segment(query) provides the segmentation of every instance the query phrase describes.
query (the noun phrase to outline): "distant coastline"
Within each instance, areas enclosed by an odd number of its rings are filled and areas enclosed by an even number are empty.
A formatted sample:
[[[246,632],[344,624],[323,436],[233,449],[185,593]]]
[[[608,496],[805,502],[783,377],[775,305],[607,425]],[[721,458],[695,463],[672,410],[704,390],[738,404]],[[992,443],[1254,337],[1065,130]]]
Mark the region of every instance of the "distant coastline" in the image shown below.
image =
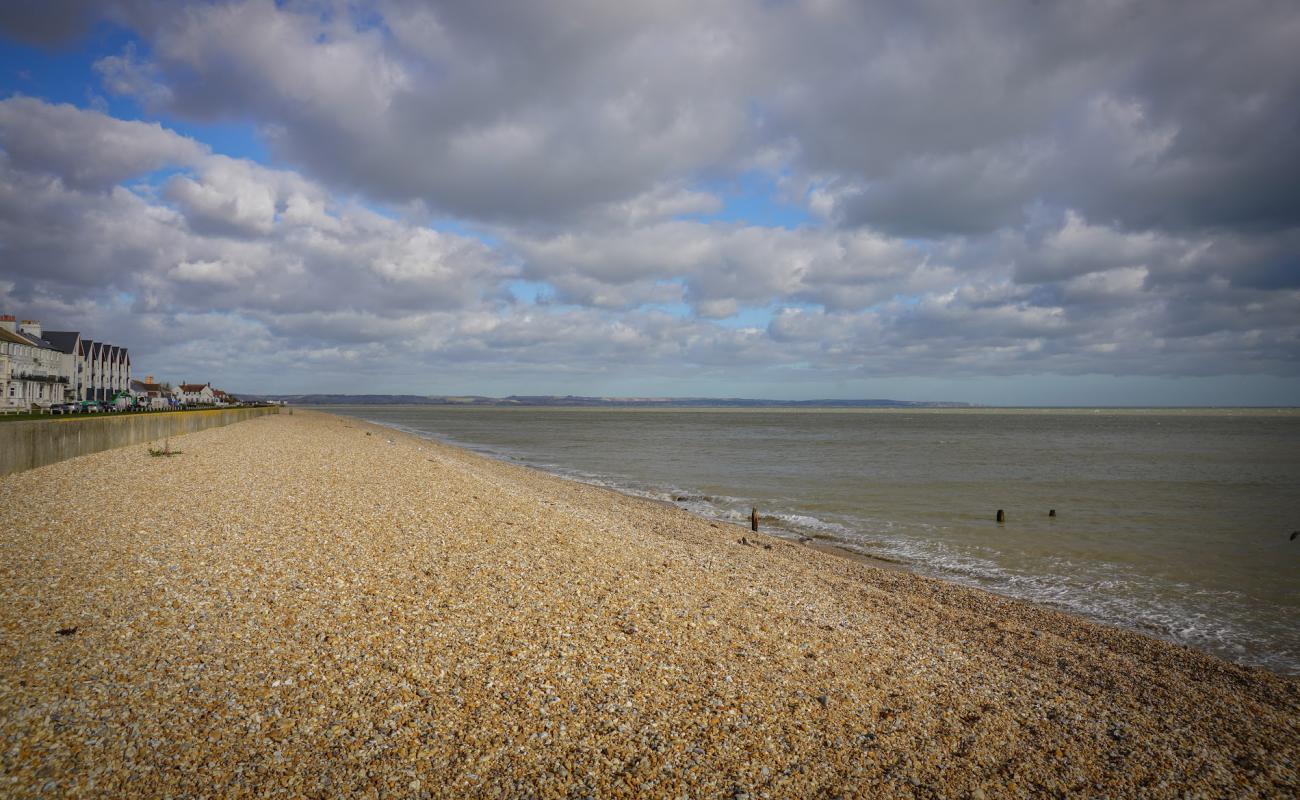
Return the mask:
[[[349,405],[535,408],[621,408],[638,409],[671,408],[722,409],[730,408],[777,409],[960,409],[989,412],[1114,411],[1188,411],[1207,412],[1240,410],[1263,411],[1294,411],[1300,406],[1258,405],[1189,405],[1183,406],[1086,404],[1029,406],[1017,405],[992,405],[949,400],[915,401],[878,398],[787,400],[747,398],[675,397],[620,397],[533,395],[514,395],[503,397],[468,395],[362,394],[307,393],[303,394],[262,394],[242,392],[238,396],[252,402],[280,402],[303,406],[345,406]]]
[[[533,407],[594,407],[769,408],[976,408],[973,404],[954,401],[912,401],[885,399],[840,399],[780,400],[737,398],[673,397],[625,397],[555,396],[550,395],[493,397],[481,396],[431,396],[400,394],[368,394],[362,395],[340,394],[251,395],[247,397],[268,401],[281,401],[297,405],[403,405]]]

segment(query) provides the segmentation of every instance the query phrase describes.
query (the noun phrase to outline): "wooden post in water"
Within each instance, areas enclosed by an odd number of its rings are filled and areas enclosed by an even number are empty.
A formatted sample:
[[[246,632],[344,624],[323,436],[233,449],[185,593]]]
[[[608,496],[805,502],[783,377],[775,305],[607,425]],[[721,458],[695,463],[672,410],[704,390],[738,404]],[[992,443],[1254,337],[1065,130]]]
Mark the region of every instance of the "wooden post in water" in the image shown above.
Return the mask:
[[[1057,514],[1055,509],[1050,509],[1048,513],[1048,517],[1054,518],[1058,515]]]
[[[751,531],[758,532],[759,528],[759,516],[756,507],[752,507],[751,510],[750,522],[751,526]]]
[[[1005,523],[1005,513],[1003,509],[998,509],[996,513],[996,521],[999,523]]]

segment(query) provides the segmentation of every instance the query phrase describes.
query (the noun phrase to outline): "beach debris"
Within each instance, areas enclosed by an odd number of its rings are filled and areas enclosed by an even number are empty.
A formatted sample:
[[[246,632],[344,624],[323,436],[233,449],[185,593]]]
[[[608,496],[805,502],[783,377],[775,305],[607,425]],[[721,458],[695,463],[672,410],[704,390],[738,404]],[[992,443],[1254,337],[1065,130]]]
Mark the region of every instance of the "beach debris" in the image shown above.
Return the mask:
[[[169,457],[169,456],[181,454],[182,451],[172,451],[170,448],[169,439],[165,439],[164,446],[161,448],[156,448],[152,447],[148,448],[148,452],[151,457]]]
[[[829,696],[825,694],[821,694],[816,698],[817,702],[824,708],[828,707],[829,703]]]
[[[998,509],[996,513],[996,522],[1000,523],[1004,523],[1006,518],[1004,510]]]
[[[61,628],[56,631],[57,635],[64,636],[70,636],[75,634],[79,630],[79,626],[74,626],[68,627]]]
[[[763,546],[764,551],[765,550],[769,550],[773,549],[773,545],[769,543],[765,543]]]

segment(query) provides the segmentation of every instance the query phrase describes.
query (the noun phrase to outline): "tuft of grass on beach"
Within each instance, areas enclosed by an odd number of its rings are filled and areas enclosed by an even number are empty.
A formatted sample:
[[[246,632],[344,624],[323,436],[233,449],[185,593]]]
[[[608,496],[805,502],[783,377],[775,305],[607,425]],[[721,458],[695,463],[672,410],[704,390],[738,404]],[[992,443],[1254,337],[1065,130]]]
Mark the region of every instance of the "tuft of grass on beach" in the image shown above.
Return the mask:
[[[169,439],[165,439],[163,448],[148,447],[148,452],[151,457],[168,457],[181,454],[184,451],[174,450],[170,449]]]

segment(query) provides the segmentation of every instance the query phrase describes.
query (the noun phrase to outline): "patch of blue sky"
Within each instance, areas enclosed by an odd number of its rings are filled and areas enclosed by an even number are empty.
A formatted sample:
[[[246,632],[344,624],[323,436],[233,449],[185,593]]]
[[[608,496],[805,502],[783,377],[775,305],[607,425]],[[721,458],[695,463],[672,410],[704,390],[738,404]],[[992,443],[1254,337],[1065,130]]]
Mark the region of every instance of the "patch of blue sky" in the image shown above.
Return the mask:
[[[787,201],[770,172],[752,170],[730,179],[710,179],[699,182],[694,188],[717,195],[724,205],[718,212],[683,214],[678,219],[706,222],[731,222],[755,226],[793,229],[809,223],[813,218],[806,206]]]
[[[770,307],[749,307],[743,308],[734,315],[713,321],[723,327],[734,329],[757,328],[766,328],[772,320],[775,314],[775,308]]]
[[[0,37],[0,97],[23,95],[38,98],[48,102],[98,110],[119,119],[157,122],[164,127],[205,144],[215,152],[235,158],[243,158],[266,164],[271,156],[252,121],[232,120],[199,121],[178,118],[167,114],[151,114],[133,98],[114,94],[106,89],[94,64],[105,57],[121,55],[128,46],[134,47],[136,59],[149,60],[148,45],[121,27],[106,22],[95,26],[82,40],[63,47],[43,48]]]
[[[255,124],[250,121],[222,121],[200,122],[177,119],[169,115],[161,115],[156,120],[166,128],[205,144],[215,153],[233,158],[250,160],[263,165],[274,166],[272,157]]]
[[[912,294],[899,294],[892,297],[887,303],[896,304],[908,308],[914,308],[920,305],[924,298],[922,295]],[[881,304],[870,308],[867,310],[879,310],[881,306],[886,304]]]
[[[137,176],[125,185],[127,189],[140,196],[147,197],[155,197],[163,185],[173,177],[179,174],[186,175],[192,174],[192,170],[187,167],[168,166],[143,175]]]
[[[500,238],[494,234],[459,220],[448,218],[438,218],[427,222],[429,228],[444,233],[450,233],[469,238],[473,238],[492,248],[499,248],[502,244]]]
[[[114,98],[105,97],[98,73],[94,69],[94,63],[106,56],[119,54],[134,38],[120,27],[100,24],[87,34],[85,41],[74,47],[43,48],[16,41],[0,36],[0,92],[6,97],[18,94],[41,98],[53,103],[67,103],[82,107],[105,102],[110,113],[114,111]]]
[[[682,319],[689,319],[692,315],[692,309],[688,304],[680,302],[674,303],[647,303],[640,306],[638,310],[647,311],[657,311],[675,317]]]
[[[506,286],[518,302],[535,305],[547,301],[554,296],[554,290],[549,283],[519,279],[508,282]]]

